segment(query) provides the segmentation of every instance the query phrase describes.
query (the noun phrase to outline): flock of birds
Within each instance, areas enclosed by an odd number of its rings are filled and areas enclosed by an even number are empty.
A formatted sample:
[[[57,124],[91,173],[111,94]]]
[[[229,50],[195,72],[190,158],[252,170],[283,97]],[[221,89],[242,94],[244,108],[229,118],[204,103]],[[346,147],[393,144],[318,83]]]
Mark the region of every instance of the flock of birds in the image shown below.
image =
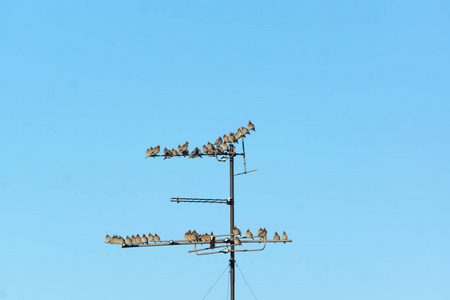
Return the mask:
[[[248,128],[244,127],[238,128],[237,133],[230,132],[230,135],[223,135],[223,137],[219,137],[214,143],[209,142],[203,146],[201,151],[197,146],[193,151],[189,152],[188,148],[188,144],[187,140],[183,145],[178,145],[177,149],[173,148],[170,150],[164,147],[163,153],[164,159],[168,159],[175,156],[182,156],[192,158],[201,157],[205,155],[212,157],[214,156],[227,154],[231,151],[230,144],[238,143],[239,139],[249,135],[251,130],[255,131],[255,127],[250,120],[247,126]],[[151,147],[146,150],[146,158],[151,157],[157,156],[160,151],[160,144],[155,147]]]
[[[114,235],[111,237],[107,234],[105,238],[105,243],[127,245],[148,244],[152,242],[156,244],[161,241],[160,237],[155,233],[154,235],[149,233],[147,237],[144,233],[141,237],[139,234],[124,238],[118,235]],[[215,236],[212,231],[209,235],[208,233],[202,234],[197,233],[196,230],[188,230],[184,235],[184,240],[189,242],[208,243],[211,245],[211,249],[215,247],[216,236]],[[258,237],[262,240],[267,239],[267,230],[260,228],[257,233],[257,236],[254,236],[252,232],[248,229],[245,234],[245,238],[249,238],[253,239]],[[242,245],[239,236],[243,237],[240,230],[235,226],[233,230],[233,241],[234,245]],[[276,231],[273,239],[275,241],[284,241],[288,240],[287,235],[284,230],[281,237]]]

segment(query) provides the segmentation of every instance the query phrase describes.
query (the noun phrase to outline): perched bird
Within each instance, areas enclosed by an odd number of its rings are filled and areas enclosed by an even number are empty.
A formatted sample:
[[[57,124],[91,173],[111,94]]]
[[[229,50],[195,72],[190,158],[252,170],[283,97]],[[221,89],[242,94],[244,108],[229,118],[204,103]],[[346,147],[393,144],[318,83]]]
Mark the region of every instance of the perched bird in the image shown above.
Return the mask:
[[[105,243],[110,243],[112,239],[108,234],[107,234],[105,238]]]
[[[178,156],[179,154],[177,150],[173,148],[172,147],[171,154],[172,152],[172,156]]]
[[[233,234],[236,235],[241,235],[241,233],[240,229],[239,229],[235,226],[234,225]]]
[[[208,150],[213,150],[214,149],[214,145],[212,143],[208,142],[207,147]]]
[[[150,232],[148,235],[148,242],[150,242],[154,241],[154,237]]]
[[[136,242],[136,238],[133,234],[131,238],[132,239],[132,243],[134,244],[138,243]]]
[[[113,244],[117,243],[116,242],[116,237],[114,234],[111,238],[111,239],[110,243]]]
[[[248,127],[248,130],[252,130],[255,131],[255,127],[254,124],[250,123],[252,122],[250,120],[247,127]]]
[[[262,234],[263,231],[261,227],[260,228],[257,233],[257,234],[259,237],[263,235]]]
[[[210,237],[210,247],[211,249],[215,248],[215,237],[213,233],[214,232],[211,232]]]
[[[251,133],[249,131],[246,127],[241,127],[241,131],[243,135],[244,136]]]
[[[284,232],[286,231],[283,231],[282,240],[287,240],[288,238],[286,233]]]
[[[132,240],[128,235],[126,238],[126,244],[128,245],[132,244]]]
[[[191,240],[194,241],[198,241],[198,236],[199,236],[197,232],[195,231],[197,230],[194,230],[191,235]]]
[[[246,237],[248,238],[252,238],[253,239],[252,235],[253,236],[254,235],[250,232],[249,228],[246,233]]]
[[[155,232],[154,239],[155,244],[156,242],[160,242],[160,238]]]
[[[136,243],[139,244],[141,243],[141,238],[139,234],[137,234],[136,239]]]
[[[225,134],[223,137],[223,142],[225,143],[229,143],[230,142],[227,135]]]
[[[118,244],[125,244],[125,241],[123,237],[119,236],[118,240]]]
[[[205,145],[203,145],[202,149],[204,153],[208,152],[208,147]]]
[[[188,241],[190,240],[191,230],[189,230],[185,233],[184,238],[187,242]]]
[[[218,147],[223,143],[222,139],[220,136],[215,142],[214,144]]]
[[[164,158],[164,159],[168,159],[172,157],[172,152],[166,148],[163,150]]]
[[[236,142],[236,138],[234,134],[235,133],[230,132],[229,136],[228,137],[229,142],[232,143]]]
[[[262,232],[263,237],[264,236],[267,236],[267,231],[265,227]]]
[[[160,146],[158,145],[153,149],[152,156],[153,156],[157,155],[160,151]]]
[[[220,150],[222,150],[224,152],[228,151],[228,145],[225,143],[220,146]]]
[[[234,237],[234,241],[233,239],[234,243],[234,245],[242,245],[240,239],[238,237]]]
[[[152,155],[153,149],[152,147],[151,147],[147,149],[146,152],[146,158],[150,157]]]
[[[141,238],[141,243],[147,244],[148,243],[148,239],[145,235],[144,233],[143,236]]]
[[[280,240],[280,237],[276,231],[275,234],[273,238],[273,240]]]

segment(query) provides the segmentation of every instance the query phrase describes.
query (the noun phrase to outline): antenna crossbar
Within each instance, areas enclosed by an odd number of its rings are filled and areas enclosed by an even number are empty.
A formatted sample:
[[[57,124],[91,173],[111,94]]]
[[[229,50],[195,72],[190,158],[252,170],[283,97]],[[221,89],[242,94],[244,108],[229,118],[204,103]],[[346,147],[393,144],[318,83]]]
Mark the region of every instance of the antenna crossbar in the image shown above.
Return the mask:
[[[182,203],[180,202],[195,203],[207,203],[211,204],[216,203],[228,204],[230,200],[229,198],[227,199],[221,199],[201,198],[188,198],[176,197],[172,197],[171,200],[171,202]]]

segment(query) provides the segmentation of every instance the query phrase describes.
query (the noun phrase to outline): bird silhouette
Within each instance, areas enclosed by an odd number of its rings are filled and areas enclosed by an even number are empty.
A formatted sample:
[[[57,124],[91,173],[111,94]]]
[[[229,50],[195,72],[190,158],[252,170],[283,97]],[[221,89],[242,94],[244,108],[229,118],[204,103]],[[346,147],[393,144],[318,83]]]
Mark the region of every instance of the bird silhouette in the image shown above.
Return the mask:
[[[143,236],[141,238],[141,243],[145,243],[144,244],[148,243],[148,239],[145,235],[144,233]]]
[[[250,123],[252,122],[250,120],[247,127],[248,127],[248,130],[252,130],[255,131],[255,127],[254,124]]]
[[[160,238],[155,232],[154,239],[155,244],[156,242],[160,242]]]
[[[236,236],[235,238],[234,236],[233,242],[234,240],[234,245],[238,246],[236,245],[242,245],[240,239]]]
[[[280,240],[280,237],[276,231],[275,234],[273,238],[273,240]]]
[[[148,242],[153,242],[154,241],[154,237],[150,232],[148,235]]]
[[[126,244],[129,245],[133,243],[131,238],[128,236],[126,238]]]
[[[254,235],[250,232],[249,228],[246,233],[246,237],[248,238],[252,238],[253,239],[252,235],[253,236]]]
[[[107,234],[105,238],[105,243],[110,243],[112,239],[108,234]]]
[[[282,238],[282,240],[286,240],[284,241],[288,240],[287,233],[286,235],[285,231],[283,231]]]

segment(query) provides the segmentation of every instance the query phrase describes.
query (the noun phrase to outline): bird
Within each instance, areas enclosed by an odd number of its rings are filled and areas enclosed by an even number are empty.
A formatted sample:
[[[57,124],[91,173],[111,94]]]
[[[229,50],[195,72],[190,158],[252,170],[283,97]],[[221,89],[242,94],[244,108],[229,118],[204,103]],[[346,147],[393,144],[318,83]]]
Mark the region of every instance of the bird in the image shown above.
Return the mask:
[[[132,243],[134,244],[138,243],[136,242],[136,238],[133,234],[131,238],[132,239]]]
[[[128,245],[132,244],[132,241],[130,237],[128,235],[126,238],[126,244]]]
[[[152,155],[153,149],[152,147],[151,147],[147,149],[146,152],[146,158],[150,157]]]
[[[110,243],[112,238],[107,234],[105,238],[105,243]]]
[[[234,243],[234,245],[242,245],[240,239],[238,237],[234,237],[234,241],[233,239]]]
[[[208,142],[207,147],[208,150],[213,150],[214,149],[214,145],[212,143]]]
[[[257,233],[259,237],[263,235],[262,234],[263,231],[261,227],[260,228]]]
[[[139,244],[141,243],[141,238],[139,234],[137,234],[136,239],[136,243]]]
[[[197,234],[196,230],[194,230],[191,235],[191,240],[194,241],[198,241],[198,232]]]
[[[143,236],[141,238],[141,243],[147,244],[148,243],[148,239],[145,235],[144,233]]]
[[[228,151],[228,145],[225,143],[221,145],[220,148],[220,149],[224,152]]]
[[[263,237],[264,236],[267,236],[267,231],[265,227],[262,232]]]
[[[191,231],[189,230],[185,233],[184,238],[187,242],[190,238]]]
[[[123,237],[119,236],[118,240],[118,244],[125,244],[125,241]]]
[[[234,133],[230,132],[229,136],[228,137],[229,142],[232,143],[236,142],[236,137],[235,139]]]
[[[273,240],[280,240],[280,237],[276,231],[275,234],[273,238]]]
[[[160,242],[160,238],[155,232],[154,239],[155,244],[156,242]]]
[[[172,147],[171,154],[172,152],[172,156],[178,156],[179,154],[177,150],[173,148]]]
[[[203,145],[202,149],[205,154],[208,150],[208,147],[205,145]]]
[[[225,143],[229,143],[230,142],[227,135],[225,134],[223,137],[223,142]]]
[[[245,127],[241,127],[241,131],[244,136],[248,134],[250,134],[249,130]]]
[[[249,228],[246,233],[246,237],[248,238],[252,238],[253,239],[252,235],[253,236],[254,235],[250,232]]]
[[[214,144],[218,147],[219,146],[223,143],[222,139],[220,136],[215,142]]]
[[[164,156],[164,159],[168,159],[172,157],[172,152],[166,148],[165,148],[163,152]]]
[[[247,127],[248,127],[248,130],[252,130],[255,131],[255,127],[254,124],[250,123],[252,122],[250,120]]]
[[[235,226],[234,225],[233,234],[236,235],[241,235],[241,233],[240,229],[239,229]]]
[[[150,232],[148,235],[148,242],[150,242],[154,241],[154,237]]]
[[[286,233],[284,232],[286,231],[283,231],[282,240],[286,241],[288,238]]]
[[[156,156],[160,151],[160,146],[158,145],[153,149],[152,156]]]
[[[211,230],[210,239],[210,247],[211,249],[215,248],[215,237],[212,231]]]

